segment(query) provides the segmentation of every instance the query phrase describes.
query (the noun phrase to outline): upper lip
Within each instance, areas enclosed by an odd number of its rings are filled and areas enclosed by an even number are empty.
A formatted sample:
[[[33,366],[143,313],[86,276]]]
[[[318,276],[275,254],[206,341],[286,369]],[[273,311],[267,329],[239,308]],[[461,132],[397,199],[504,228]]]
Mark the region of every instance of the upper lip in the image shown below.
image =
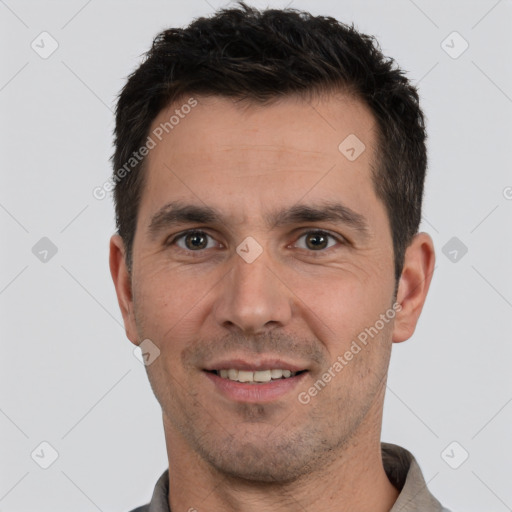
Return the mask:
[[[255,360],[251,360],[238,358],[236,359],[224,359],[208,365],[204,370],[209,371],[215,371],[223,369],[235,369],[245,371],[256,371],[276,369],[290,370],[292,372],[296,372],[308,369],[304,366],[287,362],[280,359],[270,358],[260,358]]]

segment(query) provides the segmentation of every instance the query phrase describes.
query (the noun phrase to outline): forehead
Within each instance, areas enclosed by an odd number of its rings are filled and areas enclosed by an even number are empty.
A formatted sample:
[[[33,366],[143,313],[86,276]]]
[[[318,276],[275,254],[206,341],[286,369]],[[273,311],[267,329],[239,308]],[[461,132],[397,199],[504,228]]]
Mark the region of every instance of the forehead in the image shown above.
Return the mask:
[[[142,195],[141,210],[149,214],[171,199],[186,199],[221,207],[230,204],[235,208],[268,205],[272,202],[293,202],[308,194],[312,197],[331,191],[333,195],[341,190],[354,204],[372,189],[371,170],[375,157],[376,125],[372,112],[360,101],[342,93],[316,98],[311,101],[296,97],[286,97],[267,105],[236,102],[230,98],[193,96],[183,98],[160,112],[153,122],[149,134],[155,144],[146,158],[146,184]]]
[[[295,158],[298,152],[309,161],[316,158],[330,156],[340,157],[338,145],[348,136],[356,135],[363,141],[367,148],[373,146],[375,125],[373,116],[369,108],[356,98],[340,92],[336,95],[322,96],[310,101],[297,96],[284,97],[269,104],[262,105],[249,101],[237,101],[230,98],[215,96],[192,96],[182,98],[160,112],[153,122],[150,131],[158,146],[148,156],[152,160],[171,150],[176,150],[174,157],[203,158],[212,150],[217,154],[224,152],[256,151],[260,156],[268,151],[270,158]]]

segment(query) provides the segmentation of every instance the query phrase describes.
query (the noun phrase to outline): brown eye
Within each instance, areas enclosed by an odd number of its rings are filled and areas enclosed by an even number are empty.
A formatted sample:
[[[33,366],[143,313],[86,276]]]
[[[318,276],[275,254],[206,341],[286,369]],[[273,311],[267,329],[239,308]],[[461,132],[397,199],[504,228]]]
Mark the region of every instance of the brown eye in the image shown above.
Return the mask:
[[[328,241],[327,237],[325,235],[316,233],[306,235],[306,244],[308,248],[313,249],[323,249],[327,247]]]
[[[208,248],[212,246],[209,240],[210,236],[202,231],[190,231],[179,236],[175,241],[178,246],[183,249],[191,251],[196,251]]]
[[[194,233],[192,234],[188,234],[185,238],[185,245],[190,249],[204,249],[207,245],[207,238],[204,234],[198,233]]]
[[[306,249],[317,252],[327,248],[329,248],[336,244],[339,240],[331,234],[323,231],[310,231],[303,234],[298,240],[296,244],[299,248]]]

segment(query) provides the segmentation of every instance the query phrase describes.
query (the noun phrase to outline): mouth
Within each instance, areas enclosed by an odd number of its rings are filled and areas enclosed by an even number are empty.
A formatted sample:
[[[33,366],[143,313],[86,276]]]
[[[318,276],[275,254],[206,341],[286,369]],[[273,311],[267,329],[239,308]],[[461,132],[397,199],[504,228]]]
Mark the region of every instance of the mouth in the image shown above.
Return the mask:
[[[283,398],[300,384],[310,370],[275,359],[266,359],[251,363],[241,360],[224,360],[204,369],[203,373],[213,385],[214,390],[231,401],[250,403],[268,403]]]
[[[214,374],[223,379],[227,379],[234,382],[254,384],[262,384],[285,379],[289,379],[308,371],[306,370],[301,370],[293,372],[288,369],[266,369],[253,371],[247,370],[241,370],[233,368],[228,369],[212,370],[205,370]]]

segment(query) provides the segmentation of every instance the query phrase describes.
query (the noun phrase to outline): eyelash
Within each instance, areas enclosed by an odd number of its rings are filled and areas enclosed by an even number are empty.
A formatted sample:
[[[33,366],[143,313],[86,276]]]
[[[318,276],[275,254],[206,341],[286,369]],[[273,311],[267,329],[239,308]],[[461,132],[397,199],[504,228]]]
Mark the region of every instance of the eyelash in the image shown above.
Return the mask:
[[[301,233],[294,244],[304,236],[313,234],[327,236],[342,245],[347,245],[347,240],[343,237],[339,235],[335,235],[327,231],[319,229],[312,230],[308,230]],[[175,245],[180,240],[191,234],[201,234],[214,239],[212,236],[205,231],[198,229],[192,229],[183,232],[177,235],[165,244],[167,246]],[[189,249],[184,249],[178,246],[179,250],[186,252],[194,257],[201,257],[206,249],[191,250]],[[319,255],[325,254],[327,250],[332,248],[332,246],[317,251],[305,249],[301,249],[313,254],[320,253]]]

